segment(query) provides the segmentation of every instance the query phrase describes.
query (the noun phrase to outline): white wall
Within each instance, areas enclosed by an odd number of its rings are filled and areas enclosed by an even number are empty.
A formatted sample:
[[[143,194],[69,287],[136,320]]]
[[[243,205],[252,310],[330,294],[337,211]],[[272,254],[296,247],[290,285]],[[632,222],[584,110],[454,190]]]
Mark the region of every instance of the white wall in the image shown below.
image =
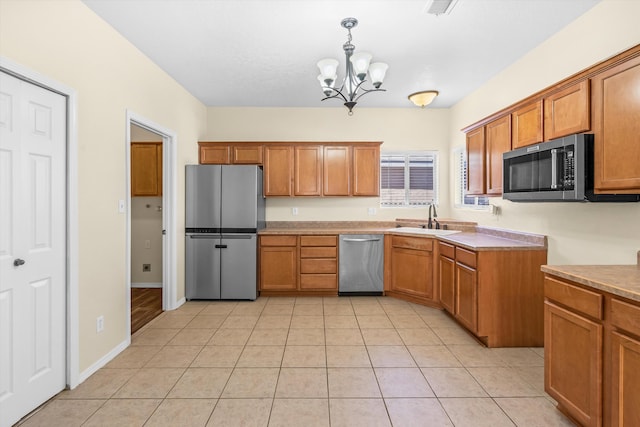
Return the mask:
[[[77,94],[79,257],[79,364],[81,373],[126,339],[126,215],[118,212],[118,200],[126,199],[126,110],[131,111],[175,132],[178,139],[178,171],[182,171],[185,159],[197,152],[197,142],[204,133],[206,122],[206,108],[83,4],[77,0],[1,0],[0,5],[0,55],[76,90]],[[184,210],[178,207],[178,298],[183,297],[183,240],[179,237],[184,227]],[[96,316],[105,315],[105,331],[99,334],[95,332]],[[178,206],[184,206],[184,192],[178,191]],[[178,172],[178,190],[184,187],[183,174]]]
[[[465,138],[460,129],[590,66],[640,43],[640,27],[637,20],[640,15],[640,2],[623,0],[604,0],[596,6],[464,99],[451,109],[450,136],[452,147],[465,145]],[[492,198],[491,202],[501,207],[502,215],[496,217],[489,214],[457,209],[452,209],[452,214],[457,218],[476,221],[480,224],[544,234],[549,237],[549,264],[631,264],[636,262],[636,251],[640,250],[640,203],[628,204],[559,204],[545,203],[521,204],[504,201],[500,198]]]
[[[131,286],[143,287],[147,285],[157,285],[163,283],[162,268],[162,197],[132,197],[131,203]],[[150,264],[151,271],[143,272],[143,264]],[[149,247],[144,243],[149,242]]]
[[[395,109],[373,109],[356,106],[353,116],[348,116],[346,107],[340,106],[335,108],[209,108],[206,140],[215,141],[382,141],[381,151],[414,150],[433,150],[439,152],[439,217],[443,218],[448,215],[449,199],[448,165],[449,161],[449,111],[442,109],[421,109],[417,108]],[[380,209],[379,198],[336,197],[332,198],[297,198],[268,198],[266,206],[266,221],[343,221],[356,220],[385,221],[397,218],[427,218],[427,210],[423,208],[407,209]],[[376,216],[368,216],[368,210],[371,206],[377,209]],[[292,216],[291,207],[298,207],[299,216]],[[384,96],[384,94],[372,94],[371,96]]]

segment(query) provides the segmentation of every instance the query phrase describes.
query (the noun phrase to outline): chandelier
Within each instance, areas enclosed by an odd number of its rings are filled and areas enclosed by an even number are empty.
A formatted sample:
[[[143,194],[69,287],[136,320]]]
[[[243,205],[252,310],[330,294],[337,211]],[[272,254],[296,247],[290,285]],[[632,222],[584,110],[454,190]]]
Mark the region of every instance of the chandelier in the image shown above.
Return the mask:
[[[334,88],[337,78],[337,68],[339,64],[338,60],[329,58],[320,60],[317,64],[320,70],[319,81],[325,96],[322,100],[335,98],[344,100],[344,104],[349,110],[349,115],[353,114],[352,110],[360,97],[370,92],[386,91],[380,88],[389,64],[379,62],[370,64],[372,54],[364,52],[354,53],[355,47],[352,43],[351,29],[357,26],[358,22],[356,18],[346,18],[341,21],[341,26],[348,31],[348,40],[343,46],[346,58],[346,72],[340,88]],[[362,86],[368,71],[373,87],[372,89],[366,89]]]

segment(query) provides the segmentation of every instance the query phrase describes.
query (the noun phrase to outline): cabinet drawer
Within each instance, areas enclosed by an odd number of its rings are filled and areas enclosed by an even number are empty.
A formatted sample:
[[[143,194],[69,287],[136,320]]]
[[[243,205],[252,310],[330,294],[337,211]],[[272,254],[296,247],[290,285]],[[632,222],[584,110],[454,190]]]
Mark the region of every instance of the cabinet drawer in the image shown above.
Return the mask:
[[[337,236],[301,236],[300,241],[300,246],[337,246]]]
[[[337,248],[334,246],[328,246],[326,247],[302,247],[300,254],[301,258],[337,258]]]
[[[433,245],[433,239],[428,238],[397,236],[393,235],[392,238],[392,247],[399,247],[413,249],[428,251],[432,251]]]
[[[471,267],[476,268],[477,264],[476,257],[476,253],[456,246],[456,261],[467,266]]]
[[[324,290],[329,289],[337,289],[337,274],[300,274],[300,289],[320,289]]]
[[[337,273],[337,261],[335,258],[331,259],[300,259],[300,272],[304,274],[305,273]]]
[[[261,236],[260,241],[261,246],[296,246],[297,242],[297,236],[285,235],[287,236]]]
[[[439,254],[452,259],[455,257],[455,247],[452,245],[446,243],[440,242],[438,242]]]
[[[629,332],[637,336],[640,336],[640,307],[631,304],[614,298],[611,301],[611,321],[614,326]]]
[[[544,286],[544,294],[547,299],[557,302],[594,318],[599,319],[603,318],[603,295],[548,277],[545,277]]]

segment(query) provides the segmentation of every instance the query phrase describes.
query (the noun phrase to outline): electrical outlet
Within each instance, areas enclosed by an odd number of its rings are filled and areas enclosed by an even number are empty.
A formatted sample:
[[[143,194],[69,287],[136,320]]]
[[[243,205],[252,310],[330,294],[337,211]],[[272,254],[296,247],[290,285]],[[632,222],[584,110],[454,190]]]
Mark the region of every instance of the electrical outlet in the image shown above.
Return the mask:
[[[151,270],[151,265],[149,264],[143,264],[142,269],[143,272],[150,272]]]
[[[292,215],[297,216],[298,214],[298,209],[297,207],[293,207],[292,210]]]
[[[150,249],[151,245],[150,240],[145,240],[145,247],[146,249]]]
[[[96,320],[96,332],[99,333],[103,331],[104,329],[104,316],[100,315],[102,316],[98,316]]]
[[[377,212],[376,208],[371,207],[369,208],[368,209],[368,215],[373,216],[374,214],[375,216]]]

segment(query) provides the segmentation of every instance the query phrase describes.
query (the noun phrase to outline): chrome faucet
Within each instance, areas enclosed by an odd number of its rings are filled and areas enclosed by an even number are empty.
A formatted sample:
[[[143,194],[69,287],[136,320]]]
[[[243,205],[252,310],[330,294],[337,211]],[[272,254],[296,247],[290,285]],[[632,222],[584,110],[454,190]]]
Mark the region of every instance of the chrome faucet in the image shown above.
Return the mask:
[[[437,214],[435,205],[430,203],[429,208],[429,214],[427,228],[432,230],[433,226],[432,220],[436,223],[436,229],[440,229],[440,225],[436,218],[437,218]],[[433,210],[433,217],[432,214],[432,208]]]

